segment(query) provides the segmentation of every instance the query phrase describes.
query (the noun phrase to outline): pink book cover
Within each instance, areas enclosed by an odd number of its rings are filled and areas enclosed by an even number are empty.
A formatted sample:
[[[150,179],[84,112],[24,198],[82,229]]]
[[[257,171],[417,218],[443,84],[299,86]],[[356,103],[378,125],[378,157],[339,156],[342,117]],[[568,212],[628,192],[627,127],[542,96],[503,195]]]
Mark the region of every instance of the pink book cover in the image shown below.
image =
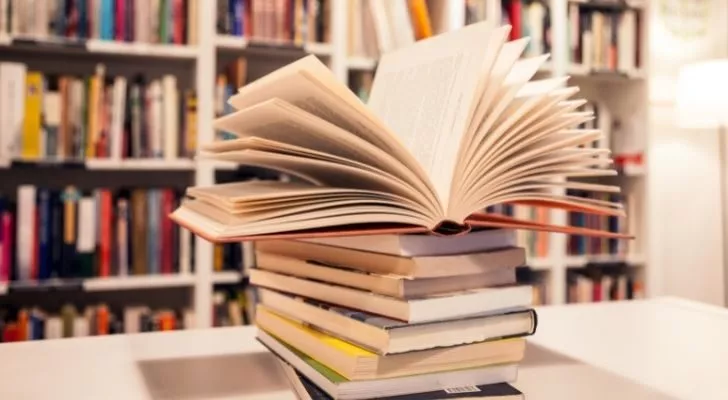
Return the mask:
[[[115,13],[114,20],[115,28],[114,26],[115,40],[118,41],[125,42],[126,24],[126,17],[125,0],[116,0],[115,5]]]
[[[8,211],[4,211],[0,217],[0,228],[2,235],[2,250],[0,253],[0,282],[7,282],[10,278],[10,271],[12,260],[12,250],[14,245],[13,240],[13,215]]]

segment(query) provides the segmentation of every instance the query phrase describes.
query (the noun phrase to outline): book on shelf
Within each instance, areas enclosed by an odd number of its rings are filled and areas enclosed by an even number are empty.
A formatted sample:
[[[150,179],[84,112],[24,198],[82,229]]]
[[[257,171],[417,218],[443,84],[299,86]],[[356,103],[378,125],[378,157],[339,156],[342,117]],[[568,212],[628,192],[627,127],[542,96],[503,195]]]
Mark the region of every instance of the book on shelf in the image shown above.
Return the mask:
[[[20,185],[14,203],[8,198],[0,198],[0,219],[2,226],[0,237],[0,282],[17,281],[44,281],[51,278],[83,278],[159,274],[191,273],[193,261],[193,242],[190,232],[173,224],[168,215],[178,203],[179,195],[174,189],[160,188],[121,190],[115,193],[108,189],[97,189],[93,191],[80,191],[73,187],[56,190],[27,185]]]
[[[247,298],[247,291],[238,289],[234,291],[230,290],[225,291],[221,290],[216,290],[213,295],[213,302],[212,325],[214,327],[240,326],[245,325],[252,324],[253,318],[248,312],[249,307],[246,303],[253,300]]]
[[[625,255],[629,246],[629,242],[608,238],[587,237],[580,235],[570,235],[567,244],[567,254],[572,255],[599,255],[608,254],[619,255],[617,254]],[[625,232],[629,226],[629,222],[624,218],[620,218],[616,216],[598,216],[586,214],[578,212],[569,212],[567,218],[571,225],[589,227],[591,229],[607,230],[613,232]],[[624,196],[612,193],[602,193],[598,194],[575,190],[571,190],[568,194],[575,197],[582,197],[601,202],[624,202]],[[636,219],[636,215],[632,215],[632,218]]]
[[[304,43],[331,42],[330,19],[331,13],[330,8],[331,0],[301,0],[283,1],[261,0],[217,0],[216,17],[216,33],[248,38],[253,41],[259,43],[303,45]]]
[[[549,279],[549,272],[540,270],[535,270],[528,266],[524,266],[517,269],[516,274],[518,284],[531,286],[532,292],[532,305],[546,305],[551,304],[550,287],[548,283]]]
[[[65,304],[52,313],[37,307],[22,308],[18,309],[6,308],[0,309],[0,342],[15,342],[35,340],[55,339],[129,333],[168,331],[194,328],[194,311],[186,309],[176,311],[169,309],[163,309],[153,310],[145,306],[130,306],[117,310],[112,310],[104,303],[79,309],[71,304]]]
[[[643,51],[641,38],[642,18],[641,9],[627,8],[600,7],[598,3],[594,4],[587,2],[570,2],[568,6],[568,26],[567,30],[568,44],[568,61],[588,72],[614,72],[630,74],[642,68],[641,57]]]
[[[409,400],[452,399],[466,399],[470,398],[494,400],[522,400],[523,396],[521,392],[506,383],[500,383],[489,385],[471,385],[460,387],[454,387],[430,392],[381,397],[378,399],[385,400]],[[297,371],[286,362],[279,359],[279,365],[292,388],[300,400],[323,400],[334,399],[329,394],[322,390],[314,383],[304,375]]]
[[[524,57],[532,57],[547,53],[552,51],[551,36],[552,38],[551,27],[550,2],[546,0],[503,0],[501,3],[501,11],[502,23],[513,27],[509,35],[510,40],[516,40],[525,37],[529,37],[530,41],[524,53]],[[488,6],[481,5],[474,9],[476,18],[481,16],[484,10],[480,9]]]
[[[247,82],[247,60],[243,57],[239,57],[230,62],[224,67],[222,72],[217,75],[215,83],[215,113],[216,117],[221,117],[234,111],[229,102],[230,98],[235,94],[237,88],[244,86]],[[233,134],[223,131],[217,131],[217,137],[225,140],[235,138]]]
[[[644,298],[644,285],[642,280],[631,271],[623,266],[616,268],[608,266],[587,266],[586,268],[570,269],[567,274],[567,303],[600,302],[639,299]]]
[[[406,47],[418,40],[429,38],[433,35],[433,30],[429,8],[426,0],[354,0],[348,2],[348,40],[347,44],[349,57],[361,57],[378,58],[380,55],[399,48]]]
[[[0,135],[0,158],[34,161],[39,160],[63,160],[147,158],[162,158],[170,161],[195,154],[196,136],[196,99],[193,90],[179,90],[176,77],[169,75],[147,81],[141,74],[130,80],[123,76],[107,76],[104,64],[99,64],[91,76],[49,75],[29,70],[21,63],[0,63],[0,96],[5,100],[0,110],[0,118],[5,125]]]
[[[528,41],[507,41],[509,26],[493,29],[481,22],[448,34],[439,35],[382,57],[368,104],[364,104],[314,56],[305,57],[245,86],[229,100],[237,111],[216,120],[214,126],[239,138],[204,145],[200,157],[278,170],[299,178],[304,182],[242,182],[188,190],[196,199],[186,201],[173,213],[174,220],[211,241],[235,241],[268,237],[402,233],[462,233],[474,228],[497,227],[626,238],[630,235],[600,230],[528,221],[481,211],[496,204],[515,204],[572,210],[598,215],[624,216],[620,203],[598,202],[556,193],[553,189],[561,188],[611,193],[620,192],[617,186],[574,181],[564,178],[608,176],[616,173],[594,157],[608,153],[607,149],[579,148],[599,138],[601,132],[576,128],[594,116],[574,111],[583,101],[569,99],[579,88],[563,87],[566,77],[530,81],[547,56],[518,60]],[[429,67],[448,54],[461,61],[436,70]],[[415,103],[414,98],[429,100]]]
[[[0,36],[6,35],[14,38],[42,40],[64,38],[75,40],[94,39],[108,41],[183,45],[198,43],[198,0],[152,0],[148,1],[120,0],[47,1],[41,0],[2,0],[0,6]]]

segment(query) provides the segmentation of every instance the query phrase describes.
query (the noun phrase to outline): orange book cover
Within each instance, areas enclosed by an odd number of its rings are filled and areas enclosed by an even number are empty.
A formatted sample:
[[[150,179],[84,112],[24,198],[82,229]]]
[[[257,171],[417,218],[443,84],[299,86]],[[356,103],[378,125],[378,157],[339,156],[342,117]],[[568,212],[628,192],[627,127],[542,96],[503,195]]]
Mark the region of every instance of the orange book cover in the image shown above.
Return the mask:
[[[416,39],[419,40],[433,36],[432,26],[427,5],[426,0],[408,0],[410,15]]]

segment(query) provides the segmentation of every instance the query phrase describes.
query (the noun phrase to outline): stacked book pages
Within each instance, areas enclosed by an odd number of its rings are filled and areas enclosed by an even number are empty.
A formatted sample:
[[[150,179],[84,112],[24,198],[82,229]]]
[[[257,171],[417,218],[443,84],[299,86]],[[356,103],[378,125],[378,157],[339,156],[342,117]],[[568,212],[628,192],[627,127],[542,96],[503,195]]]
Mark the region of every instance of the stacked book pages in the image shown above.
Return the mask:
[[[530,308],[532,293],[530,287],[516,285],[516,267],[525,263],[525,250],[515,246],[516,234],[509,230],[490,230],[457,237],[438,237],[423,235],[396,236],[392,235],[300,240],[274,240],[258,242],[256,246],[257,267],[250,272],[250,282],[258,287],[259,304],[255,316],[259,340],[293,370],[289,377],[301,382],[307,393],[318,390],[333,398],[349,399],[382,398],[420,393],[426,398],[440,398],[447,393],[487,396],[500,392],[503,385],[492,385],[515,380],[517,364],[524,356],[525,336],[534,333],[537,314]]]
[[[256,318],[261,341],[302,376],[302,387],[316,387],[334,398],[377,398],[430,392],[476,386],[512,381],[525,349],[523,336],[533,332],[535,324],[530,288],[515,285],[513,268],[524,262],[523,249],[513,248],[512,230],[542,231],[620,239],[630,235],[591,228],[561,225],[486,212],[497,205],[520,205],[623,218],[623,207],[618,202],[571,195],[571,191],[614,193],[620,188],[583,179],[615,174],[606,149],[591,146],[602,134],[597,130],[578,127],[595,116],[579,109],[586,101],[573,98],[579,90],[567,84],[567,78],[532,80],[548,56],[521,58],[529,39],[508,40],[510,28],[477,23],[454,32],[436,36],[381,56],[368,104],[363,104],[316,56],[305,57],[239,89],[228,101],[235,111],[215,121],[215,128],[230,133],[234,138],[203,145],[199,157],[282,171],[293,178],[288,181],[251,181],[192,188],[171,218],[195,233],[216,243],[256,240],[259,266],[251,275],[251,282],[261,288],[261,306]],[[514,392],[501,386],[497,389],[506,398]]]

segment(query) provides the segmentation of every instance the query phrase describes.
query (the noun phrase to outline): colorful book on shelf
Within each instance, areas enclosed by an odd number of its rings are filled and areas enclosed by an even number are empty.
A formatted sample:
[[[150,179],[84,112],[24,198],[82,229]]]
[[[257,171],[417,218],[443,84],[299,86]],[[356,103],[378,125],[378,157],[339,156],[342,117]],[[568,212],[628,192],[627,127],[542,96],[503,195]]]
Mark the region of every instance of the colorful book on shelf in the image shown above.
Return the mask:
[[[630,235],[594,229],[522,220],[481,212],[490,205],[511,204],[563,209],[597,215],[624,216],[621,203],[597,202],[556,193],[555,189],[576,189],[599,192],[618,192],[620,187],[574,181],[567,178],[613,175],[617,172],[601,165],[594,156],[609,154],[607,149],[580,148],[600,137],[600,131],[577,129],[578,125],[592,118],[592,114],[575,112],[584,100],[569,100],[579,88],[563,86],[565,78],[530,81],[548,56],[519,60],[528,40],[506,41],[510,27],[492,28],[484,22],[419,42],[382,58],[368,105],[364,105],[314,56],[305,57],[240,89],[229,101],[238,110],[215,121],[215,128],[236,134],[238,139],[205,144],[201,157],[290,172],[304,182],[255,181],[188,189],[191,198],[172,214],[175,221],[209,240],[221,242],[269,238],[404,233],[457,234],[484,228],[508,228],[622,238]],[[437,77],[428,75],[427,57],[433,54],[458,56],[463,62],[443,69]],[[398,105],[411,104],[413,96],[431,100],[401,111]],[[408,80],[399,76],[406,64]],[[448,99],[461,98],[460,104]]]
[[[0,282],[10,282],[11,289],[16,281],[21,286],[29,281],[46,281],[52,278],[81,278],[121,276],[132,274],[167,274],[191,272],[192,236],[172,223],[168,214],[178,203],[178,194],[171,188],[122,190],[115,192],[109,189],[98,189],[92,192],[81,192],[71,186],[61,191],[22,184],[17,190],[15,206],[0,197]],[[238,244],[238,253],[229,255],[227,268],[242,268],[242,250]]]

